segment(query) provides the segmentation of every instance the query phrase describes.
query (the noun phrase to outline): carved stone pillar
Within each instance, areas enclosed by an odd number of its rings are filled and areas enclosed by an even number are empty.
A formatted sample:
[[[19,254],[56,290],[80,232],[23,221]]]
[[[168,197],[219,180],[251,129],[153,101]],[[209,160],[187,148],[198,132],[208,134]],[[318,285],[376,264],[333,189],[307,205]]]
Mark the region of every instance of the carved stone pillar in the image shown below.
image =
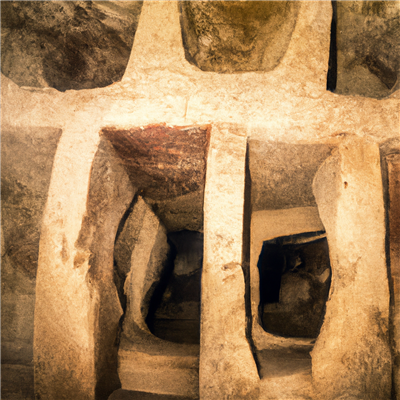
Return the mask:
[[[342,399],[389,399],[391,384],[391,360],[388,331],[389,303],[389,293],[385,252],[385,223],[379,149],[377,145],[360,140],[345,140],[324,163],[316,174],[313,184],[313,189],[321,218],[326,230],[329,247],[332,271],[332,280],[329,299],[327,303],[325,319],[319,336],[312,352],[312,363],[315,398],[327,400]]]
[[[200,398],[205,400],[236,399],[257,399],[259,379],[256,366],[246,334],[245,289],[244,275],[242,269],[242,248],[246,142],[245,134],[229,126],[217,126],[213,125],[207,167],[204,207],[204,255],[202,279],[201,316],[200,383]]]

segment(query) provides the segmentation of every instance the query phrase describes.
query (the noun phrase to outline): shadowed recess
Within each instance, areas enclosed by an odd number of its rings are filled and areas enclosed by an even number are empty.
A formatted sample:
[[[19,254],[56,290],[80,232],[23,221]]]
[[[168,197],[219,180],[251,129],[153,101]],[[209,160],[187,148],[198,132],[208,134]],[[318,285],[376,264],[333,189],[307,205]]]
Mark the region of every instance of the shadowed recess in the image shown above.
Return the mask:
[[[296,2],[290,1],[183,1],[179,3],[181,18],[181,26],[186,58],[188,61],[204,71],[227,73],[251,71],[270,71],[276,67],[286,52],[295,26],[300,5]]]
[[[324,232],[316,232],[277,238],[264,242],[258,263],[258,267],[260,275],[260,311],[264,329],[269,332],[283,336],[292,337],[306,337],[317,338],[325,309],[325,305],[329,291],[331,274],[328,245]]]

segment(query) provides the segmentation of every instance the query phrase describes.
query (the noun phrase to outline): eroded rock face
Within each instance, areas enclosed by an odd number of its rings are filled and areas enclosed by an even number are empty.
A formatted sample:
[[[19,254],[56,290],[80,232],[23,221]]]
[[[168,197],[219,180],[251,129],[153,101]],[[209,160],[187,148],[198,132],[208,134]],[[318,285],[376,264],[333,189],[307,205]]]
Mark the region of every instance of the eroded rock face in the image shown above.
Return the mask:
[[[121,79],[128,62],[143,1],[56,1],[14,1],[1,3],[1,23],[2,39],[1,72],[20,86],[52,87],[62,91],[70,89],[87,89],[106,86]]]
[[[124,289],[127,299],[127,309],[125,315],[123,331],[125,336],[134,341],[135,337],[135,328],[138,327],[145,332],[149,331],[145,322],[148,312],[152,296],[164,272],[168,259],[170,248],[167,242],[167,233],[165,228],[140,195],[117,241],[115,249],[115,256],[118,266],[127,274]]]
[[[359,95],[378,98],[382,98],[388,95],[398,87],[400,68],[400,3],[395,1],[339,1],[337,5],[337,69],[338,67],[336,93],[350,95]]]
[[[39,243],[42,219],[48,193],[54,157],[62,130],[51,128],[27,128],[9,129],[3,128],[1,138],[1,217],[2,221],[1,236],[1,301],[2,339],[1,344],[2,372],[2,396],[7,397],[7,390],[16,389],[27,398],[33,398],[33,340],[36,274],[38,265]],[[16,376],[20,377],[17,381]]]
[[[327,233],[332,271],[332,286],[323,324],[312,353],[314,390],[316,399],[330,400],[347,397],[385,400],[390,398],[392,362],[389,341],[389,292],[385,251],[385,222],[379,149],[377,145],[366,141],[349,138],[340,144],[337,151],[330,156],[318,171],[313,183],[313,190],[318,206],[318,210]]]
[[[35,381],[35,398],[64,399],[78,398],[87,399],[106,399],[120,384],[117,372],[117,340],[118,325],[122,312],[113,280],[113,249],[119,222],[129,206],[135,193],[127,174],[119,162],[111,145],[106,140],[102,140],[86,173],[90,175],[89,185],[84,185],[84,211],[78,218],[76,236],[72,235],[72,240],[64,228],[67,223],[59,217],[55,223],[46,213],[46,222],[41,231],[41,248],[36,290],[34,349]],[[61,197],[66,195],[62,192],[66,183],[59,179],[56,183]],[[79,197],[74,192],[75,208]],[[84,170],[81,165],[79,173],[84,176]],[[54,195],[54,185],[49,190]],[[51,262],[49,254],[55,255]],[[90,152],[84,159],[89,160]]]
[[[251,202],[253,211],[283,209],[288,208],[314,206],[315,202],[311,187],[313,178],[319,167],[332,151],[332,147],[328,145],[303,145],[280,143],[271,143],[254,140],[249,140],[249,163],[251,179]]]
[[[169,127],[163,124],[137,128],[127,129],[105,128],[101,131],[115,148],[130,176],[134,186],[138,188],[143,197],[163,223],[169,232],[177,231],[185,229],[199,231],[203,230],[203,200],[205,180],[206,160],[210,131],[210,126],[196,127]]]
[[[269,2],[259,1],[185,1],[179,3],[181,15],[182,36],[187,60],[204,71],[227,73],[250,71],[269,71],[276,67],[286,51],[296,22],[299,6],[298,2],[286,1]]]

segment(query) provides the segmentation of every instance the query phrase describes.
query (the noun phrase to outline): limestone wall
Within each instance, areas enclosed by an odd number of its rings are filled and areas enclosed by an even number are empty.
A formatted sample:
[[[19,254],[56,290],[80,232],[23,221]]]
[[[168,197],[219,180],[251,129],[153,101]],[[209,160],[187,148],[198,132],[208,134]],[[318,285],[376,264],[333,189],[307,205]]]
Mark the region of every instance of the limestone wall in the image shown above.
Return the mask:
[[[112,341],[116,337],[121,309],[112,279],[113,245],[119,222],[132,199],[136,188],[110,146],[99,139],[106,129],[139,130],[158,124],[181,129],[206,127],[216,145],[207,162],[218,167],[207,183],[214,185],[208,192],[208,223],[205,233],[205,246],[217,246],[207,258],[210,271],[217,265],[230,265],[215,275],[229,278],[240,293],[244,294],[246,273],[242,273],[241,245],[244,197],[236,197],[232,211],[209,195],[225,188],[226,197],[231,198],[244,194],[246,143],[255,181],[252,190],[255,211],[320,205],[308,187],[321,163],[338,147],[344,150],[348,142],[362,153],[362,142],[376,148],[399,136],[399,92],[392,83],[398,70],[397,61],[390,62],[388,73],[377,54],[365,68],[380,81],[378,91],[342,90],[341,95],[326,91],[329,55],[332,8],[330,2],[301,2],[276,14],[271,26],[279,25],[282,15],[290,14],[282,41],[277,44],[274,28],[260,25],[250,9],[247,15],[251,24],[272,39],[274,61],[247,53],[244,47],[233,64],[240,66],[250,60],[252,71],[240,72],[213,61],[212,54],[221,50],[229,61],[237,42],[223,38],[236,27],[236,13],[217,16],[225,6],[211,15],[218,22],[207,22],[207,18],[189,26],[187,20],[205,14],[199,5],[179,4],[174,1],[150,1],[143,3],[132,47],[124,74],[112,79],[115,83],[106,86],[85,75],[82,91],[80,85],[64,86],[43,81],[36,74],[36,55],[22,57],[33,69],[21,80],[12,74],[13,46],[6,43],[2,70],[2,116],[2,268],[3,352],[9,363],[26,363],[32,357],[33,303],[36,293],[35,334],[37,389],[43,398],[56,399],[60,390],[66,398],[101,398],[118,385],[118,377],[105,384],[103,378],[116,359],[116,350]],[[169,230],[189,225],[199,231],[202,226],[203,188],[174,198],[158,198],[155,203]],[[245,363],[250,366],[246,396],[254,396],[257,377],[249,334],[242,326],[247,318],[245,301],[238,297],[231,308],[241,310],[237,320]],[[379,243],[380,286],[377,329],[387,323],[384,252]],[[234,255],[221,260],[218,251],[229,253],[231,242],[222,248],[230,233],[229,212],[235,222]],[[247,45],[267,52],[262,35],[254,38],[241,26]],[[330,371],[318,367],[315,374],[319,394]],[[96,167],[108,190],[90,187]],[[94,154],[112,154],[111,173]],[[326,355],[321,338],[313,359],[323,360]],[[385,363],[383,384],[379,396],[386,397],[389,384]],[[386,331],[379,337],[385,358],[388,351]],[[350,209],[355,205],[366,212],[356,196],[348,200]],[[344,201],[341,194],[332,192],[328,202]],[[231,332],[219,328],[217,336],[222,342]],[[48,376],[62,369],[56,386]],[[219,222],[224,225],[221,241],[215,235]],[[11,26],[4,38],[18,41]],[[379,169],[375,156],[373,176],[378,181]],[[396,12],[389,7],[391,24],[396,24]],[[380,202],[378,220],[381,231],[383,206]],[[51,60],[68,69],[52,52]],[[211,28],[203,36],[196,34],[206,26]],[[230,147],[240,140],[240,153]],[[238,173],[232,188],[224,187]],[[233,25],[222,30],[225,18]],[[212,310],[212,301],[205,298],[204,304]],[[383,190],[377,189],[373,198],[377,200]],[[106,22],[115,21],[112,13],[107,15]],[[367,249],[373,255],[376,250],[371,243]],[[203,393],[209,393],[210,387],[203,383]],[[112,350],[102,355],[102,345]],[[391,90],[382,94],[382,84]],[[163,176],[160,165],[153,168]],[[331,229],[320,215],[326,230]],[[38,276],[34,278],[38,258]],[[361,398],[361,388],[354,396]],[[375,335],[368,345],[374,346]],[[97,267],[101,273],[92,276]],[[365,190],[360,182],[358,191]],[[259,186],[257,179],[267,184]]]

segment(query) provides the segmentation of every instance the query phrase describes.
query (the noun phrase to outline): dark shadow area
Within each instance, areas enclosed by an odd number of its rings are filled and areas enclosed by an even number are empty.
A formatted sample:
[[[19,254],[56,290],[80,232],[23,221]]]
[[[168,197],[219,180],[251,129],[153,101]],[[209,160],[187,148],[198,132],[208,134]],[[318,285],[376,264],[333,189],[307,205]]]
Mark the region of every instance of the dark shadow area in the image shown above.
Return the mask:
[[[268,332],[287,337],[303,337],[316,338],[319,333],[325,310],[325,305],[329,292],[331,272],[329,258],[328,244],[323,232],[314,232],[277,238],[269,241],[264,242],[258,263],[260,278],[260,311],[263,328]]]
[[[112,394],[109,398],[109,400],[197,400],[192,397],[188,397],[171,395],[159,394],[149,393],[137,391],[131,391],[127,390],[119,389]]]
[[[184,230],[168,234],[168,239],[171,249],[170,260],[160,280],[151,300],[146,322],[151,332],[156,336],[162,339],[177,343],[199,344],[200,338],[200,317],[201,273],[203,257],[203,234],[198,232]]]
[[[337,45],[336,41],[337,29],[337,7],[336,0],[332,0],[332,17],[331,28],[330,47],[329,60],[327,78],[327,90],[333,92],[335,91],[337,82]]]

